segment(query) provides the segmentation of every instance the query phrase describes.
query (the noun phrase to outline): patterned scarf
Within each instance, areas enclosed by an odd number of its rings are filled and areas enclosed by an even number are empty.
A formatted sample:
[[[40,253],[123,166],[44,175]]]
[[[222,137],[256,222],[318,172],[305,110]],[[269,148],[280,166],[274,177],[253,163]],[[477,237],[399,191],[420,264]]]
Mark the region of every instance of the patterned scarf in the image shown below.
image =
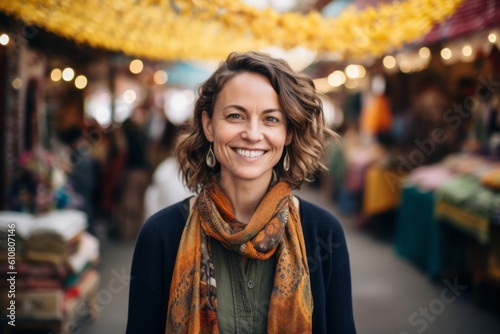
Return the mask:
[[[181,239],[171,284],[166,327],[166,333],[218,333],[217,305],[215,276],[209,238],[215,238],[226,248],[249,258],[263,260],[268,258],[277,252],[277,257],[273,289],[270,299],[268,318],[268,333],[312,333],[312,312],[313,306],[305,246],[298,212],[292,201],[292,197],[289,185],[284,182],[279,182],[269,190],[248,224],[241,223],[235,218],[231,204],[218,184],[214,182],[203,190],[192,209]]]

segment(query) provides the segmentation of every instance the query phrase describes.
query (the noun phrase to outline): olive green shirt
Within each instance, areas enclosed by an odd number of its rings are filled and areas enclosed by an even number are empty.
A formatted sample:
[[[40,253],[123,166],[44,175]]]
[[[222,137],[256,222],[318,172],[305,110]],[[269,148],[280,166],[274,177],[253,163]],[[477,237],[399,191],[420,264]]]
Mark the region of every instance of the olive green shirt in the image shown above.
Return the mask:
[[[256,334],[260,333],[267,334],[267,320],[269,304],[274,281],[275,263],[275,254],[266,260],[249,259],[245,269],[242,260],[242,256],[223,247],[221,243],[211,238],[212,252],[216,279],[217,297],[217,309],[219,329],[220,334],[231,333],[243,334],[248,333]]]

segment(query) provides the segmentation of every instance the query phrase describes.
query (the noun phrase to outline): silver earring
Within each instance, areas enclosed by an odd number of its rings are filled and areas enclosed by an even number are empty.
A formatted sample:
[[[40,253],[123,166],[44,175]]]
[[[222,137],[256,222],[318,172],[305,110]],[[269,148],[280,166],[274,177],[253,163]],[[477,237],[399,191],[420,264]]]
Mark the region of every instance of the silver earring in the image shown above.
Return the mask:
[[[215,155],[212,149],[212,145],[210,144],[209,150],[206,156],[206,163],[208,167],[213,168],[216,164],[216,160]]]
[[[287,147],[286,149],[285,147],[286,152],[283,162],[283,167],[285,171],[288,171],[290,167],[290,157],[288,151]]]

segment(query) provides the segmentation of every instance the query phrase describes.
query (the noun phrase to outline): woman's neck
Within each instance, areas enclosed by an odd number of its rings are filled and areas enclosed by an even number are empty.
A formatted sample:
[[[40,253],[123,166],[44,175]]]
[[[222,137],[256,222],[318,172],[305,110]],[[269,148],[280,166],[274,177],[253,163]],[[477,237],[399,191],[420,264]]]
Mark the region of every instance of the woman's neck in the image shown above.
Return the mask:
[[[254,180],[250,181],[246,180],[235,180],[229,177],[225,177],[221,173],[220,184],[221,188],[223,189],[230,202],[233,207],[235,216],[240,222],[247,224],[257,209],[260,203],[266,194],[268,190],[272,175],[270,173],[269,180]]]

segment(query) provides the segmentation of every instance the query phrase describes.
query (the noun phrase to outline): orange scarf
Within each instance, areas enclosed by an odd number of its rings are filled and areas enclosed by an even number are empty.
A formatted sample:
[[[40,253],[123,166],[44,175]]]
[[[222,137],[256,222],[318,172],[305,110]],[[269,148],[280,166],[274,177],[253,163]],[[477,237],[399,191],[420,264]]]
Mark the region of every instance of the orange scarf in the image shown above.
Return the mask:
[[[270,297],[270,304],[268,318],[268,333],[312,333],[312,312],[313,306],[306,252],[299,215],[293,203],[289,185],[281,181],[271,188],[262,201],[248,224],[236,221],[231,204],[218,184],[214,182],[201,192],[190,214],[180,242],[170,290],[166,328],[166,333],[218,333],[217,305],[215,275],[209,241],[210,236],[219,241],[228,249],[249,258],[265,260],[277,252],[277,257],[273,291]]]

